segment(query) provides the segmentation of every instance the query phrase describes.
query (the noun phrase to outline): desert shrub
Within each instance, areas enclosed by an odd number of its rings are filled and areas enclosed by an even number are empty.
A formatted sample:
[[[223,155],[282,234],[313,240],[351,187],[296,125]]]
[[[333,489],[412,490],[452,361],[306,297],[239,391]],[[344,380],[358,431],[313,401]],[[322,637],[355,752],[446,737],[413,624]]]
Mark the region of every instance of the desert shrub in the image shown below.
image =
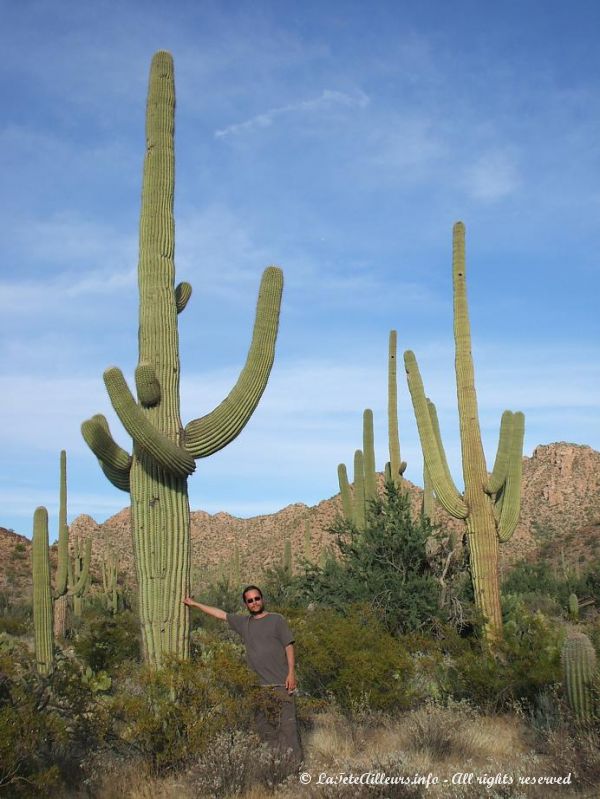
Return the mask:
[[[365,531],[359,531],[347,520],[339,518],[329,531],[334,535],[340,557],[328,559],[324,566],[306,564],[304,573],[295,577],[288,592],[293,604],[315,603],[320,606],[331,607],[343,614],[351,603],[369,603],[387,631],[394,634],[420,629],[428,629],[438,614],[439,585],[435,578],[427,556],[426,545],[433,532],[429,521],[423,517],[414,518],[408,494],[387,483],[384,497],[370,503]]]
[[[122,661],[132,659],[139,659],[140,643],[139,620],[129,611],[122,611],[115,615],[100,607],[96,606],[85,611],[75,637],[73,645],[76,653],[93,671],[110,670]]]
[[[0,633],[6,633],[13,636],[22,636],[27,635],[32,632],[33,625],[31,604],[13,604],[8,601],[0,615]]]
[[[207,634],[199,648],[201,654],[189,661],[171,661],[159,673],[145,666],[137,667],[131,663],[123,665],[114,676],[114,694],[110,701],[110,709],[114,720],[113,731],[118,741],[118,750],[149,759],[154,773],[159,774],[191,762],[204,752],[207,746],[220,734],[233,729],[249,730],[252,724],[259,690],[240,655],[239,648]]]
[[[560,682],[560,649],[564,633],[558,623],[553,622],[538,612],[530,614],[519,599],[505,600],[504,639],[491,652],[482,641],[472,640],[465,641],[465,651],[455,654],[450,674],[452,680],[451,692],[457,698],[467,698],[486,710],[496,710],[509,707],[516,701],[534,702],[539,693]]]
[[[34,659],[25,646],[0,636],[0,787],[8,791],[11,796],[58,795],[59,787],[77,784],[81,776],[80,763],[84,753],[102,739],[108,728],[108,718],[103,704],[85,681],[82,671],[77,663],[58,655],[53,676],[43,679],[37,673]]]
[[[295,634],[300,690],[316,698],[333,697],[341,708],[349,710],[363,703],[375,709],[389,710],[407,707],[410,700],[406,687],[411,668],[409,659],[403,651],[397,639],[388,632],[368,606],[353,605],[346,608],[346,616],[325,608],[309,612],[288,611],[288,617]]]

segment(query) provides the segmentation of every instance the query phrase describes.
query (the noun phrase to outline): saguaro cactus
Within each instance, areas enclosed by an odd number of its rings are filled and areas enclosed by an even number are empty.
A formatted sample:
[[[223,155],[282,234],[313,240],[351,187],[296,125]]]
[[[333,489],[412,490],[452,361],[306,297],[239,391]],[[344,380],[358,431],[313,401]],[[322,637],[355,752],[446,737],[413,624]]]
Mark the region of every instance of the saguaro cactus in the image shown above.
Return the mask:
[[[354,462],[354,492],[350,487],[346,466],[342,463],[338,467],[338,476],[344,516],[353,522],[359,530],[364,530],[366,522],[366,508],[365,503],[377,497],[377,476],[375,458],[373,422],[373,413],[371,409],[365,409],[363,413],[363,449],[355,451]],[[390,460],[385,466],[386,479],[394,481],[399,487],[407,464],[401,460],[398,426],[397,399],[397,369],[396,365],[397,333],[393,329],[389,336],[388,363],[388,443]]]
[[[58,537],[58,562],[53,595],[54,599],[54,632],[55,638],[64,638],[66,630],[66,625],[68,597],[73,596],[74,611],[76,615],[81,615],[81,601],[88,584],[91,555],[91,538],[87,539],[82,549],[81,542],[77,541],[75,549],[73,561],[71,561],[69,550],[69,531],[67,521],[67,470],[66,453],[63,449],[60,454],[59,530]]]
[[[112,554],[111,556],[103,558],[101,565],[102,585],[106,608],[114,615],[118,612],[118,555]]]
[[[598,679],[596,668],[596,654],[592,643],[584,633],[576,631],[571,631],[564,643],[561,653],[561,660],[564,684],[567,700],[578,722],[584,726],[595,718],[594,680]]]
[[[43,675],[49,675],[53,669],[53,653],[54,645],[53,632],[52,601],[50,579],[48,520],[48,514],[45,507],[38,507],[34,515],[32,544],[33,570],[33,614],[36,663],[38,672]]]
[[[465,520],[476,605],[483,614],[487,638],[490,642],[503,636],[498,570],[498,545],[510,538],[517,524],[520,508],[520,492],[524,427],[523,413],[505,411],[502,417],[499,443],[493,471],[488,476],[481,439],[476,398],[466,289],[465,252],[465,228],[459,221],[453,230],[453,275],[455,358],[463,472],[465,489],[463,496],[459,493],[451,477],[434,413],[426,397],[415,356],[410,350],[404,356],[407,376],[426,466],[438,500],[451,515]]]
[[[185,309],[192,289],[188,283],[174,284],[174,118],[175,102],[173,60],[169,52],[156,52],[151,64],[146,119],[147,144],[143,178],[138,271],[139,294],[139,360],[135,375],[138,403],[134,398],[119,368],[112,367],[104,373],[105,385],[116,413],[134,442],[131,456],[113,441],[105,417],[97,415],[82,425],[82,435],[99,460],[104,473],[115,486],[130,493],[134,549],[143,644],[146,660],[158,669],[167,653],[187,658],[189,649],[189,611],[182,601],[189,591],[190,569],[190,525],[187,480],[195,468],[195,459],[206,457],[223,448],[242,431],[263,393],[273,362],[283,281],[281,269],[270,267],[265,271],[260,289],[254,332],[247,361],[233,390],[212,412],[183,426],[180,417],[179,385],[180,373],[177,316]]]

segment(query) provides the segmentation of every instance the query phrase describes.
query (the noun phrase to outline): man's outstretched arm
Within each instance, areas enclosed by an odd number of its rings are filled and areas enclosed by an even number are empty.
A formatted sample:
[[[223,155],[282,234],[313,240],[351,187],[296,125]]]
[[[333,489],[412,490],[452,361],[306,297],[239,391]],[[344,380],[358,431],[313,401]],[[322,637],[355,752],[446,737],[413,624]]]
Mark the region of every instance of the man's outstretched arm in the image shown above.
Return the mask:
[[[199,609],[205,613],[214,617],[222,620],[226,620],[227,615],[224,610],[197,602],[190,597],[186,597],[183,602],[190,607],[194,607]]]

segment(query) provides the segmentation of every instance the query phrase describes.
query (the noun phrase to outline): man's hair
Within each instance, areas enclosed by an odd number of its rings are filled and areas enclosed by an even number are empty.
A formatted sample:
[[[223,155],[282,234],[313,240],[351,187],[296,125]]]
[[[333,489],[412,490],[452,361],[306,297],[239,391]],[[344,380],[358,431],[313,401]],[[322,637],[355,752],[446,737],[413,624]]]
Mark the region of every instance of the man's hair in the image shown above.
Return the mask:
[[[260,595],[261,600],[264,597],[260,588],[254,585],[249,585],[243,590],[242,597],[242,598],[245,603],[245,596],[248,591],[253,590],[257,590]]]

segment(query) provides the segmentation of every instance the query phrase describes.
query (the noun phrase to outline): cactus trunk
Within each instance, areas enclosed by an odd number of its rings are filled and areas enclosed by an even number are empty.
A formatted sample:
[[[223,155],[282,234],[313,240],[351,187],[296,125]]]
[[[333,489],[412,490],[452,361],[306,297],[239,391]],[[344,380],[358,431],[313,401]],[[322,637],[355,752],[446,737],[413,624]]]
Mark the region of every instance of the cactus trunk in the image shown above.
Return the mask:
[[[34,638],[37,670],[41,674],[47,676],[53,672],[53,634],[52,601],[50,579],[48,517],[46,508],[40,507],[35,510],[32,542],[33,556],[33,608]]]

